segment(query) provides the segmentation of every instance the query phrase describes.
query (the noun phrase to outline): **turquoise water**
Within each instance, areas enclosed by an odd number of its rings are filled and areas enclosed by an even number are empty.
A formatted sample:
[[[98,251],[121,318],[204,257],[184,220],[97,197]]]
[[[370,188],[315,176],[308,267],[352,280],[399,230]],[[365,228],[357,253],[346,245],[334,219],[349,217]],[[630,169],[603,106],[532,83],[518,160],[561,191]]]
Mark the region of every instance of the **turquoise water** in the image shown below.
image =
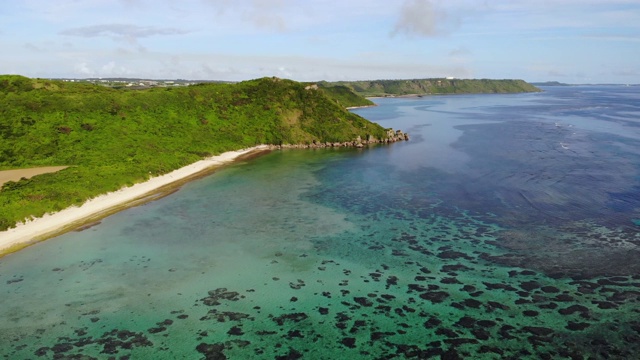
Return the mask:
[[[380,106],[355,111],[385,126],[404,129],[413,136],[409,142],[365,149],[279,151],[225,168],[208,177],[191,182],[170,196],[117,214],[81,232],[72,232],[0,259],[0,354],[8,359],[193,359],[298,358],[321,359],[352,358],[636,358],[640,350],[640,265],[638,261],[640,203],[639,90],[632,87],[547,88],[542,94],[450,96],[377,100]]]

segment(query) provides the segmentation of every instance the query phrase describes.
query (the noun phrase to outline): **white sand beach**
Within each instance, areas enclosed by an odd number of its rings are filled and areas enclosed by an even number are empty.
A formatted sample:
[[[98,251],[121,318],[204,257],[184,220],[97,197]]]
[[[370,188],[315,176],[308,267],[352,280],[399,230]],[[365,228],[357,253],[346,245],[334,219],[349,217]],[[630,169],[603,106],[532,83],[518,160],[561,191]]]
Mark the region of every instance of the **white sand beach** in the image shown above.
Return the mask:
[[[117,191],[98,196],[86,202],[80,206],[73,206],[52,214],[48,214],[41,218],[37,218],[17,225],[16,227],[0,233],[0,255],[47,238],[80,225],[90,219],[99,218],[101,214],[109,215],[109,210],[120,207],[126,204],[153,194],[163,187],[195,175],[210,168],[231,162],[242,156],[256,151],[267,150],[268,146],[261,145],[251,148],[228,152],[202,160],[164,175],[152,178],[145,182],[121,189]]]

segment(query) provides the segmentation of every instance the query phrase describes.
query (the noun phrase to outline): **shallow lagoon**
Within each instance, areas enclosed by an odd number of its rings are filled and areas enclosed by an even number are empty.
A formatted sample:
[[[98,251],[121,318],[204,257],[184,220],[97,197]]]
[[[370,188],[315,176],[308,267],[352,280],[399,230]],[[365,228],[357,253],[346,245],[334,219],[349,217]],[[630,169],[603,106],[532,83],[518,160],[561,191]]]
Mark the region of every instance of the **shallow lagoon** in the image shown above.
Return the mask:
[[[633,87],[546,88],[544,93],[511,95],[471,95],[377,100],[379,107],[355,110],[363,116],[386,126],[407,130],[413,137],[409,142],[360,150],[304,150],[275,152],[225,169],[186,185],[171,196],[118,213],[81,232],[72,232],[0,259],[0,354],[9,359],[154,358],[389,358],[393,357],[498,358],[631,358],[640,353],[640,264],[638,258],[640,220],[639,88]]]

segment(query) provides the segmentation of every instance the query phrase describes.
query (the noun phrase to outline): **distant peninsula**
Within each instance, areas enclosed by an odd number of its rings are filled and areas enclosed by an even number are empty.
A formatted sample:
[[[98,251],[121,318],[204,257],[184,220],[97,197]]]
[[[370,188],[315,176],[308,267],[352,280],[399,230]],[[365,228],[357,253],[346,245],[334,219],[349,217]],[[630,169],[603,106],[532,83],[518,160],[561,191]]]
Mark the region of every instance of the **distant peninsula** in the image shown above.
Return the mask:
[[[558,82],[559,81],[548,81],[544,82],[532,82],[531,84],[535,86],[571,86],[570,84]]]
[[[540,92],[541,90],[523,80],[502,79],[504,80],[482,79],[462,79],[440,78],[430,78],[428,79],[388,80],[356,81],[322,82],[317,84],[322,87],[329,88],[340,86],[344,87],[363,97],[379,97],[398,96],[452,94],[474,94],[497,93],[513,93]]]
[[[59,171],[10,179],[0,185],[0,230],[6,230],[25,220],[60,211],[74,205],[78,206],[99,195],[116,191],[163,175],[224,153],[238,156],[237,150],[291,147],[357,147],[406,139],[406,134],[382,127],[346,110],[350,106],[358,106],[370,102],[344,87],[323,88],[314,83],[303,83],[272,77],[233,83],[210,83],[140,88],[103,86],[89,82],[36,79],[15,75],[0,75],[0,171],[50,167],[61,167]]]

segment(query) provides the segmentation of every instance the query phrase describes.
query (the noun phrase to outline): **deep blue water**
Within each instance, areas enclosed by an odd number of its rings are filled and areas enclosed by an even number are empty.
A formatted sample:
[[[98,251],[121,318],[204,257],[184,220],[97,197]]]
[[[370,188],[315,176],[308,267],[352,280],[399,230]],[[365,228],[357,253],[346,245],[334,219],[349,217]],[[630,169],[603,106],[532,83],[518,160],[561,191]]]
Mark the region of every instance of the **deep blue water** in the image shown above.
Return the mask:
[[[615,86],[546,87],[543,93],[504,95],[466,95],[376,99],[378,106],[353,111],[381,125],[410,132],[411,141],[363,149],[277,151],[227,168],[188,184],[173,195],[117,214],[84,231],[69,233],[0,259],[0,354],[8,359],[173,358],[403,358],[636,358],[640,352],[640,145],[640,88]]]

